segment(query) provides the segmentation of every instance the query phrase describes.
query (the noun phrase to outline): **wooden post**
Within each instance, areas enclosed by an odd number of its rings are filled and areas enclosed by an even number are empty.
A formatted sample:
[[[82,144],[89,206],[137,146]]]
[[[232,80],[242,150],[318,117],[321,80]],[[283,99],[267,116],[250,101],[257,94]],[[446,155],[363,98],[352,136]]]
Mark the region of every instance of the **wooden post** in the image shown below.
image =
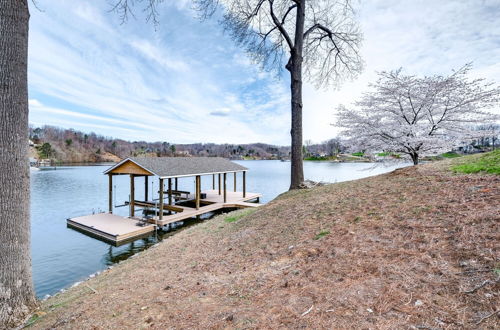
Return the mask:
[[[175,178],[175,189],[177,192],[178,188],[178,178]]]
[[[215,190],[215,174],[211,175],[213,176],[213,190]]]
[[[195,196],[196,204],[196,209],[198,210],[200,206],[200,177],[198,174],[196,177],[196,198]]]
[[[172,180],[170,177],[168,180],[168,203],[170,207],[172,204]],[[169,214],[171,214],[171,212],[169,209]]]
[[[144,195],[146,203],[148,200],[148,178],[149,178],[148,176],[144,176],[145,178],[145,193]]]
[[[108,174],[109,182],[109,190],[108,201],[109,207],[108,209],[110,214],[114,213],[113,212],[113,202],[112,198],[113,194],[112,187],[112,174]]]
[[[163,213],[164,187],[164,183],[162,178],[160,178],[159,181],[159,220],[161,221],[163,218]]]
[[[246,171],[243,171],[243,198],[247,197],[246,196]]]
[[[218,194],[221,195],[221,175],[219,172],[218,177]]]
[[[134,217],[135,215],[135,177],[132,173],[130,176],[130,211],[129,213],[130,217]]]
[[[226,186],[227,180],[226,181],[227,177],[227,176],[225,172],[223,175],[224,194],[224,203],[228,202],[227,201],[227,184]]]
[[[234,192],[238,191],[237,190],[237,174],[238,173],[234,172]]]

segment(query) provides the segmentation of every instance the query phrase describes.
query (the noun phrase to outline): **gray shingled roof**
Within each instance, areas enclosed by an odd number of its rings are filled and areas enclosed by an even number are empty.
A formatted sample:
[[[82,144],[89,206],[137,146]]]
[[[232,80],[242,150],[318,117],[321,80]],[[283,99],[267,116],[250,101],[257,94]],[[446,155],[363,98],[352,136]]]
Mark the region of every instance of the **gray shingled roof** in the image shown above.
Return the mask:
[[[129,160],[160,177],[173,177],[199,175],[216,173],[245,171],[249,169],[226,159],[218,157],[160,157],[156,158],[148,157],[129,157],[116,164],[104,172],[105,174]]]

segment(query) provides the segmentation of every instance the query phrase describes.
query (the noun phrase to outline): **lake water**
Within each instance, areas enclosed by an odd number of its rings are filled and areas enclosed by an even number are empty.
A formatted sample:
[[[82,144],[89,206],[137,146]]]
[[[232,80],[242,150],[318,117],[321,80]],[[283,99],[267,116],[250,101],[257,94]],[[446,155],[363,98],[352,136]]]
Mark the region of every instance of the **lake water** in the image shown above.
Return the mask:
[[[31,210],[33,275],[37,296],[41,298],[48,294],[52,295],[58,291],[86,278],[90,275],[132,255],[156,243],[158,239],[166,239],[177,231],[197,221],[190,221],[166,234],[160,236],[156,235],[117,247],[87,236],[66,226],[66,218],[85,215],[107,209],[108,179],[103,173],[107,166],[71,166],[57,168],[57,170],[40,170],[31,172]],[[278,161],[237,161],[250,170],[247,174],[247,191],[262,193],[261,202],[267,202],[289,188],[290,163]],[[360,163],[304,162],[305,177],[315,181],[338,182],[357,179],[382,173],[407,165],[399,163],[386,166]],[[122,204],[128,198],[129,180],[128,176],[114,176],[115,191],[114,205]],[[179,189],[194,191],[194,178],[180,178]],[[136,198],[140,200],[143,196],[143,177],[136,180]],[[212,176],[202,177],[202,189],[211,189]],[[153,191],[158,191],[158,180],[150,179],[149,187]],[[115,208],[117,214],[127,215],[128,207]],[[228,175],[227,189],[233,189],[233,175]],[[237,179],[238,191],[241,191],[241,173]]]

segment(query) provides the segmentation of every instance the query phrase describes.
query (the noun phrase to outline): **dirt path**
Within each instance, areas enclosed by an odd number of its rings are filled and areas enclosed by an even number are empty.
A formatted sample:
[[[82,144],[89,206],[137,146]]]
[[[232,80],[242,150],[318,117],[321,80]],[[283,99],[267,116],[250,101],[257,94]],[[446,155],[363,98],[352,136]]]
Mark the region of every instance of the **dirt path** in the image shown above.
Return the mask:
[[[100,275],[43,303],[39,318],[31,327],[38,329],[91,329],[284,328],[440,328],[498,328],[499,291],[500,253],[499,238],[500,202],[500,175],[456,175],[447,171],[449,161],[437,164],[421,165],[370,178],[288,193],[244,217],[241,210],[229,218],[222,216],[185,230],[154,247]]]

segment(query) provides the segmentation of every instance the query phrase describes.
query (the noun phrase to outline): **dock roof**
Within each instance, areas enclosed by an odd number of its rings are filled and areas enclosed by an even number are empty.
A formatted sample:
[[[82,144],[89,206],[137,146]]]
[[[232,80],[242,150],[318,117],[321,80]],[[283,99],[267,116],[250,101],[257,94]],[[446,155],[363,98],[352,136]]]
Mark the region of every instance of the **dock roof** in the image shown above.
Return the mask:
[[[126,174],[155,175],[164,178],[180,177],[213,174],[229,172],[239,172],[248,170],[247,168],[224,158],[218,157],[130,157],[124,159],[104,172],[104,174]]]

